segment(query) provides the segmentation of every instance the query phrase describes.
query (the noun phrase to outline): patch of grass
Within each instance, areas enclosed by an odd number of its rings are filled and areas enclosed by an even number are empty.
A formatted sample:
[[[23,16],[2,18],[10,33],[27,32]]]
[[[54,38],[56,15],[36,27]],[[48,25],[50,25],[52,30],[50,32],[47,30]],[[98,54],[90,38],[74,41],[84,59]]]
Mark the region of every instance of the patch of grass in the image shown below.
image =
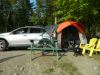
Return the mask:
[[[41,71],[42,74],[43,72],[43,75],[82,75],[78,70],[73,64],[74,63],[70,63],[72,62],[68,59],[64,57],[58,61],[57,61],[55,56],[47,56],[39,58],[35,60],[34,61],[33,65],[36,61],[36,64],[40,64],[39,65],[39,67]],[[34,66],[37,68],[37,65]],[[38,62],[39,63],[37,63],[37,62]]]
[[[100,66],[98,66],[98,74],[96,75],[100,75]]]
[[[64,72],[69,75],[82,75],[82,73],[80,73],[76,67],[71,63],[62,61],[58,62],[53,62],[52,65],[53,67],[48,69],[43,72],[44,73],[48,75],[50,74],[51,75],[55,72],[56,72],[57,68],[60,68],[59,72],[61,69],[63,73]],[[64,75],[65,75],[65,74],[64,73]]]
[[[92,54],[94,55],[90,58],[92,58],[98,62],[99,64],[100,62],[100,52],[96,54]],[[100,65],[98,65],[97,70],[98,70],[98,74],[96,75],[100,75]]]
[[[1,73],[4,71],[0,70],[0,74]]]
[[[70,63],[60,63],[58,67],[60,68],[70,75],[83,75],[79,72],[78,72],[77,68],[72,65],[74,64]]]
[[[54,69],[52,68],[50,68],[46,70],[45,69],[44,73],[50,73],[54,72]]]
[[[100,53],[96,54],[95,54],[91,57],[93,58],[97,61],[99,61],[100,63]]]

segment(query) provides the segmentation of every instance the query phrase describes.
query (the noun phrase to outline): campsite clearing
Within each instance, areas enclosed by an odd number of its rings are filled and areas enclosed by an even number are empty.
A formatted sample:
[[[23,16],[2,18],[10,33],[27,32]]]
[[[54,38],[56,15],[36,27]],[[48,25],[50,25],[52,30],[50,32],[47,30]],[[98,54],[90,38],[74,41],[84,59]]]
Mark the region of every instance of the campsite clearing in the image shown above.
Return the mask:
[[[31,60],[31,55],[30,57],[31,52],[30,51],[22,50],[18,51],[20,50],[14,50],[16,51],[12,51],[0,52],[0,75],[100,75],[100,55],[94,55],[91,57],[90,58],[87,54],[84,56],[79,56],[77,57],[73,56],[73,52],[68,52],[64,54],[65,55],[61,57],[59,61],[56,60],[56,55],[54,56],[53,57],[51,52],[48,56],[43,56],[42,57],[41,52],[34,52],[32,61]]]

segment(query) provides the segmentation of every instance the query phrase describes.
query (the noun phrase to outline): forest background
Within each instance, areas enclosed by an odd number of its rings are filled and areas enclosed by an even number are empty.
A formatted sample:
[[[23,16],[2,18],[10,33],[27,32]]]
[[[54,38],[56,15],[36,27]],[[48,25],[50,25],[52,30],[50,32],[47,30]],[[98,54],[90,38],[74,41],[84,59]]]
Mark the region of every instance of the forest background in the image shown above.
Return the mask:
[[[100,5],[100,0],[36,0],[34,4],[34,1],[30,3],[30,0],[0,0],[0,33],[3,32],[7,32],[19,27],[26,26],[40,25],[43,26],[51,25],[55,23],[55,17],[57,20],[57,24],[58,24],[67,20],[72,20],[76,21],[81,24],[83,24],[86,30],[87,34],[87,35],[94,36],[100,36]]]

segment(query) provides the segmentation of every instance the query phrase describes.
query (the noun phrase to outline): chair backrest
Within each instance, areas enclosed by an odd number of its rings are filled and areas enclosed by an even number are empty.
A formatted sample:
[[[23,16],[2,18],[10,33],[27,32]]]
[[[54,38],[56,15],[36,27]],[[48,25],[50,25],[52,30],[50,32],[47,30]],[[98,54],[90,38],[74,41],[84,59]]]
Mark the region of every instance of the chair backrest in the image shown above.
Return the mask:
[[[89,42],[89,46],[93,46],[97,41],[97,38],[91,38]]]
[[[96,48],[100,48],[100,38],[97,43]]]

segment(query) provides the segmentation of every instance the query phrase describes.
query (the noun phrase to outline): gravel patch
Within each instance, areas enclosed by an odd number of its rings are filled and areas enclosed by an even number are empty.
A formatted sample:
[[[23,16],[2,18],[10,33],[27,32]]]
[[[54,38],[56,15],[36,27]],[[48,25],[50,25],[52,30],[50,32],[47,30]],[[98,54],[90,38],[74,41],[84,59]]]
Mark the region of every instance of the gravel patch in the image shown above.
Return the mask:
[[[78,71],[82,73],[82,75],[100,75],[100,65],[98,61],[96,61],[92,58],[87,55],[83,56],[79,56],[77,57],[73,56],[73,52],[71,52],[65,53],[65,55],[61,57],[62,58],[58,61],[56,60],[56,56],[41,56],[41,53],[38,52],[32,55],[34,56],[32,58],[36,58],[31,61],[31,52],[30,51],[22,50],[23,51],[19,50],[21,51],[8,51],[0,52],[0,75],[46,75],[46,74],[42,72],[45,72],[47,69],[47,73],[49,69],[49,71],[55,71],[50,74],[51,75],[59,75],[61,74],[66,75],[66,72],[62,70],[59,68],[54,68],[54,66],[51,66],[52,62],[52,61],[59,62],[62,60],[66,62],[67,60],[67,62],[71,62],[78,70]],[[47,64],[49,65],[45,65],[45,63]],[[50,69],[47,68],[50,67]],[[42,67],[42,71],[41,69]],[[56,70],[53,70],[54,69]]]

